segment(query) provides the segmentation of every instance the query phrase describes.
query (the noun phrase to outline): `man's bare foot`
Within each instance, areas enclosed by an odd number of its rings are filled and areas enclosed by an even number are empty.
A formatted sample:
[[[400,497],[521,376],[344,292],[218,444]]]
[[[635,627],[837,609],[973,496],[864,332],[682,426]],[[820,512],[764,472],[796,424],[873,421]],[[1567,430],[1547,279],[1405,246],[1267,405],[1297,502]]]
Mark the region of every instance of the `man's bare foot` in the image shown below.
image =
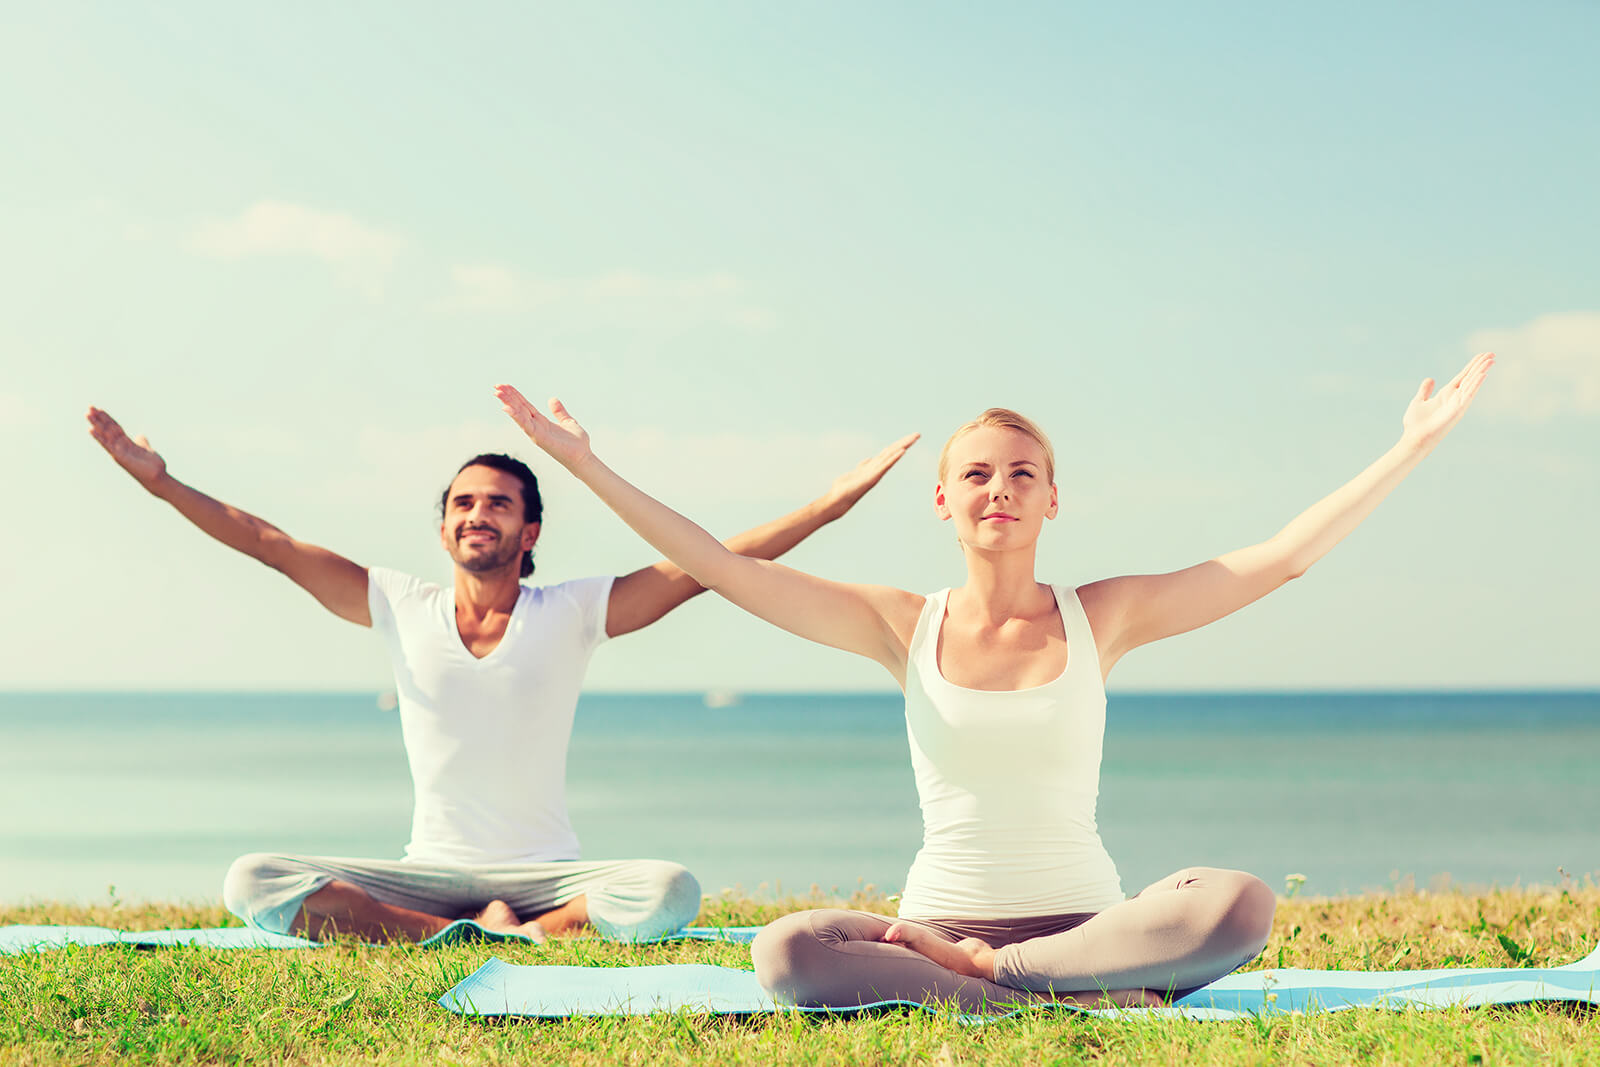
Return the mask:
[[[536,920],[546,933],[556,935],[581,930],[588,923],[587,899],[586,895],[580,895],[559,906],[536,916]]]
[[[906,923],[894,923],[882,937],[885,942],[901,944],[918,952],[941,966],[958,974],[994,981],[994,965],[995,951],[990,945],[976,938],[968,938],[956,943],[952,943],[919,926]]]
[[[542,944],[546,939],[546,932],[537,921],[522,922],[505,901],[495,900],[476,913],[466,916],[479,925],[494,932],[525,937]]]

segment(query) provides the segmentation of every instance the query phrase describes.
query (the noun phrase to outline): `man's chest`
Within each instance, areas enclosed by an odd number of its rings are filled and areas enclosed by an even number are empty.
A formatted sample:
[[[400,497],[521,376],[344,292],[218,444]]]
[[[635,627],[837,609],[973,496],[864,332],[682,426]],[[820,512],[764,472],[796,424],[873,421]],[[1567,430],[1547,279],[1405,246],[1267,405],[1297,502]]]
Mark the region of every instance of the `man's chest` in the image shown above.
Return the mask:
[[[455,624],[455,637],[465,651],[476,659],[484,659],[500,646],[505,636],[510,619],[510,614],[496,614],[480,619],[473,618],[457,613]]]

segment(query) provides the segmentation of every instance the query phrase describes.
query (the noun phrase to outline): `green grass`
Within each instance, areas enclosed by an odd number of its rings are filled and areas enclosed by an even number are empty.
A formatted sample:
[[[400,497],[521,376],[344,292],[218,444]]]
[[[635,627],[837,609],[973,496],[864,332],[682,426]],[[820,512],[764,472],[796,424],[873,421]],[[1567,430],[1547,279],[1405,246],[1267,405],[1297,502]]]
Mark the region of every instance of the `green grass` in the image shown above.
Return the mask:
[[[1309,1063],[1600,1063],[1600,1011],[1555,1005],[1397,1013],[1369,1010],[1224,1023],[1106,1019],[1039,1012],[977,1029],[920,1011],[848,1020],[791,1015],[736,1019],[685,1014],[546,1022],[463,1019],[436,1007],[436,998],[493,954],[510,962],[607,966],[677,962],[749,967],[747,947],[697,942],[631,948],[582,939],[556,939],[544,946],[372,947],[351,943],[305,952],[75,948],[0,959],[0,1064],[200,1063],[238,1060],[281,1063],[768,1063]],[[1386,968],[1545,966],[1569,962],[1589,952],[1600,932],[1600,888],[1590,885],[1558,891],[1420,892],[1406,890],[1354,898],[1281,900],[1268,950],[1253,967]],[[65,923],[147,928],[235,925],[217,905],[97,905],[38,904],[0,909],[0,923]],[[748,925],[821,901],[819,897],[762,902],[726,896],[707,899],[701,923]],[[846,905],[891,911],[888,901],[859,894]]]

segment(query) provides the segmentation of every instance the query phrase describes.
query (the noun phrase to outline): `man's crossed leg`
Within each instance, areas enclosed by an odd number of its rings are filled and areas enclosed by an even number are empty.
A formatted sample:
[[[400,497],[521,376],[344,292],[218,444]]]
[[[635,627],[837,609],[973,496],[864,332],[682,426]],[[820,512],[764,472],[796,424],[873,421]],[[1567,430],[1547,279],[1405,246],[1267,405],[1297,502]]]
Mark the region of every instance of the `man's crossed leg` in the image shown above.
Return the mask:
[[[660,860],[558,861],[519,864],[467,865],[254,853],[236,859],[224,881],[224,901],[229,910],[254,928],[317,938],[347,933],[371,941],[427,939],[458,919],[469,918],[492,930],[537,938],[590,924],[605,938],[624,941],[647,940],[674,932],[691,922],[700,908],[700,886],[682,865]]]

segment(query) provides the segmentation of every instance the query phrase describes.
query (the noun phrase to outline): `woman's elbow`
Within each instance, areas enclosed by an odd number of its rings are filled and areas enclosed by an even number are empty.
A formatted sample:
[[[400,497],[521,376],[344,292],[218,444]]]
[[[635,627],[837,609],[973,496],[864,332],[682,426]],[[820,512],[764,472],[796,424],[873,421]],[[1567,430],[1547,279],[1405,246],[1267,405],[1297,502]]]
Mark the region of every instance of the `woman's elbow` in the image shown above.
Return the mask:
[[[1261,572],[1275,581],[1277,587],[1304,575],[1315,561],[1317,557],[1299,546],[1284,543],[1280,538],[1265,543],[1262,547],[1267,550],[1259,562]]]

